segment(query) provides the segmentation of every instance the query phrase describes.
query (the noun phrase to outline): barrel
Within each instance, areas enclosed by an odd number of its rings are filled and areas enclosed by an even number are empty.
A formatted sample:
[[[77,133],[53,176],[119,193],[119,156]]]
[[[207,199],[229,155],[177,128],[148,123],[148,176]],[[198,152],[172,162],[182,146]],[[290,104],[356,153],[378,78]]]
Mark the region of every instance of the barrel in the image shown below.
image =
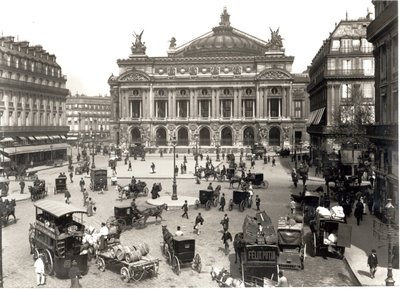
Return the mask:
[[[131,249],[125,256],[125,260],[130,263],[131,262],[135,262],[141,260],[142,254],[141,255],[140,251]]]
[[[135,246],[138,251],[140,251],[140,252],[142,256],[146,256],[149,252],[149,247],[147,243],[139,243],[139,244]]]
[[[124,260],[125,256],[125,251],[124,246],[120,245],[117,246],[116,254],[116,258],[121,261]]]
[[[110,257],[112,258],[116,258],[116,253],[118,249],[118,246],[121,246],[117,244],[117,245],[112,246],[110,249]]]
[[[111,226],[109,232],[109,234],[116,234],[117,232],[117,228],[118,230],[117,226]]]

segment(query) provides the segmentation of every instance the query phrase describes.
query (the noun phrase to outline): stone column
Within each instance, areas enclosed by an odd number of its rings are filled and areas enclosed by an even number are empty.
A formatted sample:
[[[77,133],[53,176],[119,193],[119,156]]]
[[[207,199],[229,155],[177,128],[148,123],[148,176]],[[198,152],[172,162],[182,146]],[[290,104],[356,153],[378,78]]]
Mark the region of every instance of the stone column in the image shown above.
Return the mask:
[[[150,84],[148,97],[149,101],[149,107],[148,116],[151,120],[154,116],[154,99],[153,84]]]
[[[242,103],[242,89],[238,89],[238,109],[239,107],[238,114],[239,118],[242,118],[243,116],[244,110],[243,112]]]
[[[261,104],[260,106],[261,101],[260,100],[260,95],[259,86],[260,85],[256,84],[256,99],[255,103],[256,109],[256,118],[259,119],[260,117],[260,112],[261,110],[260,111]]]
[[[196,89],[194,89],[194,114],[193,114],[195,119],[198,119],[199,117],[198,99],[198,90]]]
[[[216,109],[215,107],[216,117],[214,117],[218,119],[222,117],[222,114],[220,114],[220,93],[219,89],[215,89],[216,97]]]
[[[211,109],[210,113],[211,119],[215,119],[216,118],[216,114],[217,114],[215,110],[216,109],[215,100],[215,96],[216,98],[215,94],[216,94],[214,89],[211,89]]]
[[[281,117],[282,117],[286,118],[287,116],[287,102],[286,87],[282,87],[282,113]]]
[[[171,107],[172,117],[174,119],[176,119],[177,115],[176,110],[176,97],[177,91],[178,90],[174,89],[170,92],[172,92],[172,101],[171,105],[170,109]]]
[[[237,89],[234,88],[233,91],[233,110],[234,118],[237,119],[238,117],[238,105],[239,107],[238,100],[238,94]]]

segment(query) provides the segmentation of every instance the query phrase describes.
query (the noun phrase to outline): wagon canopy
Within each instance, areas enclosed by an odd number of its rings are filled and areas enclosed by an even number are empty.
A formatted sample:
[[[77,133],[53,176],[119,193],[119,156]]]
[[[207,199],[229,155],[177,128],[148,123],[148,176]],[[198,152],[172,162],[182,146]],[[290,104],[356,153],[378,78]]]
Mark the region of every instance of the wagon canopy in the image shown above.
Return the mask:
[[[39,201],[34,204],[36,208],[38,208],[49,213],[49,214],[53,215],[58,218],[67,214],[74,213],[86,213],[88,212],[84,209],[79,208],[72,205],[56,201],[48,200],[42,200],[44,201]]]
[[[258,236],[259,228],[260,223],[262,227],[263,236],[266,244],[269,245],[273,244],[277,244],[277,236],[274,227],[270,218],[265,211],[261,211],[263,212],[257,213],[255,217],[251,217],[247,215],[244,221],[243,226],[244,241],[248,244],[256,244]]]
[[[301,223],[297,223],[293,225],[289,225],[279,226],[278,224],[277,236],[278,234],[278,243],[281,245],[293,245],[297,246],[301,244],[302,240],[303,232],[303,224]]]

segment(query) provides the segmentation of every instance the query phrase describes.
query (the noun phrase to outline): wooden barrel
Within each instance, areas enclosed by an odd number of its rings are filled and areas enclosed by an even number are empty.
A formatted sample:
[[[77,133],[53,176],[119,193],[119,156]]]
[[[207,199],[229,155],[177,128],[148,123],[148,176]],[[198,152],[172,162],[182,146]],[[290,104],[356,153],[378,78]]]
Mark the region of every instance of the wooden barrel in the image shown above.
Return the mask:
[[[117,226],[111,226],[109,232],[109,234],[116,234],[117,232],[117,228],[118,230]]]
[[[116,253],[118,249],[118,246],[120,245],[115,245],[111,247],[110,250],[110,257],[112,258],[116,258]]]
[[[135,246],[138,251],[140,251],[140,252],[142,256],[146,256],[149,252],[149,247],[147,243],[139,243],[139,244]]]
[[[121,261],[125,259],[125,251],[124,246],[120,245],[117,246],[116,254],[116,258]]]
[[[143,255],[139,252],[141,251],[131,249],[130,252],[125,255],[125,260],[130,263],[131,262],[135,262],[141,260],[142,256]]]

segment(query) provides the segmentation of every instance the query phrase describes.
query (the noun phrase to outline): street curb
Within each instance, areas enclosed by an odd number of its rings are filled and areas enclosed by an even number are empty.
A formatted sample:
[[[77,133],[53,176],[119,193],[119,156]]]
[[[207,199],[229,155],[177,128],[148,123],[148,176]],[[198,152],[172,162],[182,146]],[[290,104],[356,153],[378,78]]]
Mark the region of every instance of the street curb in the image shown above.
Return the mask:
[[[354,272],[348,261],[346,257],[344,255],[343,260],[343,261],[346,265],[349,271],[357,282],[357,285],[355,286],[363,286]]]

